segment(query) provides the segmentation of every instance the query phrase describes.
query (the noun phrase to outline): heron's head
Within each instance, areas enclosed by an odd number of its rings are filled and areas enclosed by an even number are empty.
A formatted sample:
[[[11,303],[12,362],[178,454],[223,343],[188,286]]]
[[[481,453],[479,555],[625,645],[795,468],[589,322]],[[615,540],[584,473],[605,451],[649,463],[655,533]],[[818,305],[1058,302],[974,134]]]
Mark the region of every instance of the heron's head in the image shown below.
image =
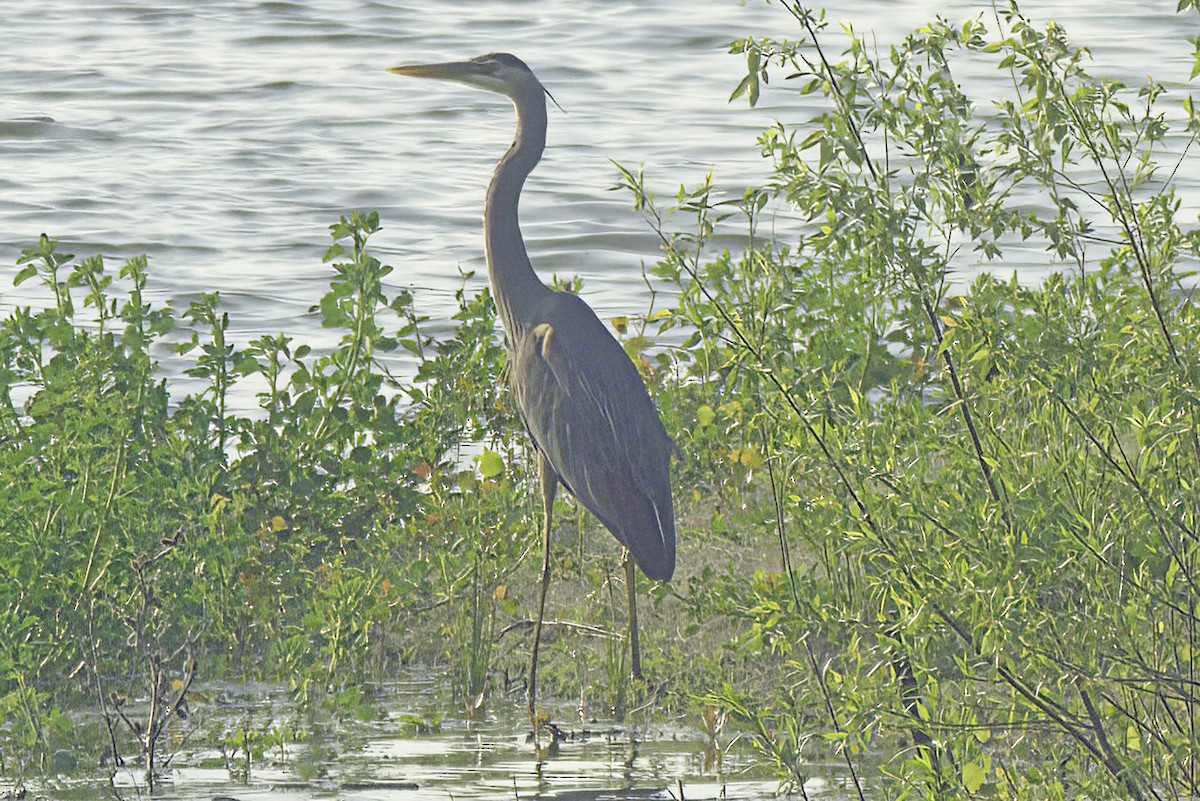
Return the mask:
[[[540,93],[545,91],[544,87],[526,64],[515,56],[505,53],[490,53],[465,61],[399,66],[388,69],[394,74],[448,80],[513,97],[535,89]]]

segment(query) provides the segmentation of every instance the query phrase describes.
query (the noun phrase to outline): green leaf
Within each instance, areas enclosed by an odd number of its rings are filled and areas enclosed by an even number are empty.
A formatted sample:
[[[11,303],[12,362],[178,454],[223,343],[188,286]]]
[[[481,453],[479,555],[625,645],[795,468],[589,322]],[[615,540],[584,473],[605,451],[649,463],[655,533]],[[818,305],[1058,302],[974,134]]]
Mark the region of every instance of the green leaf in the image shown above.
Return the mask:
[[[1136,723],[1130,722],[1127,727],[1126,734],[1126,746],[1129,750],[1137,752],[1142,750],[1142,740],[1141,733]]]
[[[37,274],[37,269],[36,265],[29,265],[18,272],[13,281],[14,286],[19,285],[30,278]]]
[[[485,478],[494,478],[500,475],[504,472],[505,466],[503,458],[497,453],[489,449],[485,448],[483,454],[476,459],[480,473]]]
[[[802,140],[797,149],[800,150],[805,150],[823,141],[825,137],[825,131],[822,129],[817,129],[812,132]]]
[[[963,765],[962,772],[962,781],[967,790],[972,794],[977,792],[985,781],[987,774],[987,767],[981,763],[971,762]]]

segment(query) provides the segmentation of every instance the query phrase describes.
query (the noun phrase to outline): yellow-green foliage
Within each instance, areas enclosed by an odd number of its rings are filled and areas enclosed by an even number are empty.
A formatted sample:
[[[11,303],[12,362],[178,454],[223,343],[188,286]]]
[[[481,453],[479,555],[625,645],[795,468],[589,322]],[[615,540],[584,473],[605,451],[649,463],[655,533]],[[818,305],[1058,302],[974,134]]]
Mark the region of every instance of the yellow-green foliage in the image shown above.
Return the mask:
[[[1193,297],[1198,232],[1179,223],[1170,167],[1160,171],[1155,157],[1166,143],[1182,153],[1196,131],[1193,119],[1172,130],[1158,83],[1134,89],[1088,75],[1084,55],[1057,26],[1036,27],[1012,8],[993,30],[981,21],[931,23],[889,50],[854,35],[837,58],[821,18],[790,2],[799,40],[740,39],[749,73],[736,92],[755,102],[769,76],[826,101],[827,110],[802,123],[782,121],[759,140],[776,167],[772,180],[736,205],[715,203],[710,180],[678,193],[678,208],[696,218],[690,231],[673,232],[640,173],[623,169],[623,180],[665,245],[655,274],[677,287],[682,300],[666,327],[683,324],[698,332],[681,356],[695,400],[683,450],[744,462],[747,451],[759,450],[772,501],[755,537],[776,536],[778,562],[762,572],[714,567],[690,594],[747,624],[739,643],[779,668],[774,688],[724,685],[707,698],[752,726],[765,755],[797,783],[807,776],[806,757],[834,748],[858,788],[864,774],[884,797],[1155,798],[1197,794],[1196,611],[1200,556],[1200,320]],[[953,77],[959,61],[990,61],[1013,76],[1011,97],[969,99]],[[1004,278],[1006,248],[1040,246],[1059,269],[1033,288]],[[762,215],[781,205],[801,216],[799,235],[765,237]],[[739,253],[709,253],[711,238],[748,224],[753,247]],[[951,282],[968,253],[991,262],[991,270],[956,295]]]

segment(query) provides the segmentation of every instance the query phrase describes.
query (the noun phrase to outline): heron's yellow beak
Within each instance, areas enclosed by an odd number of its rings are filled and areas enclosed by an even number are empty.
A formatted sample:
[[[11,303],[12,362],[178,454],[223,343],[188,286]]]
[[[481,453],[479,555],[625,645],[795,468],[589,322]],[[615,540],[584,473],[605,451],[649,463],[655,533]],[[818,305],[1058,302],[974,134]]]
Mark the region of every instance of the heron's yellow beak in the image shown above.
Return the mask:
[[[478,65],[471,62],[450,62],[396,66],[388,69],[391,73],[408,76],[463,81],[479,75],[481,71]]]
[[[517,71],[500,63],[493,56],[482,56],[471,60],[425,64],[405,65],[389,68],[390,73],[407,76],[438,79],[454,82],[484,90],[509,95],[514,91],[520,76]],[[529,77],[536,83],[536,79],[529,72]]]

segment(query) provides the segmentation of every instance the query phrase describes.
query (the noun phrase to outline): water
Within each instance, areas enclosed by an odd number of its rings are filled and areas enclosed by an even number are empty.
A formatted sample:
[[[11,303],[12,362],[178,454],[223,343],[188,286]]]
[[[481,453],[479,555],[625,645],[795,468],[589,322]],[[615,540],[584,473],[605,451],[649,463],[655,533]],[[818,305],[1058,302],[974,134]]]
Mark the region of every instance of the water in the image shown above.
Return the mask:
[[[548,758],[537,760],[522,713],[505,705],[476,721],[449,717],[418,733],[413,721],[424,719],[441,686],[434,681],[398,681],[376,690],[375,717],[365,722],[335,723],[299,713],[283,694],[261,686],[205,688],[209,701],[193,709],[191,737],[168,747],[178,750],[155,797],[167,801],[210,801],[214,799],[300,801],[316,797],[413,801],[462,799],[592,801],[677,798],[681,783],[687,800],[731,798],[747,801],[774,799],[780,783],[756,761],[749,743],[722,735],[718,740],[723,756],[719,766],[706,755],[708,743],[697,722],[682,718],[670,723],[629,725],[600,719],[563,725],[571,733]],[[110,796],[95,778],[60,778],[29,788],[50,801],[89,801]],[[812,799],[849,799],[843,765],[813,764],[804,788]],[[249,731],[255,739],[271,733],[283,733],[285,744],[268,746],[247,766],[242,751],[214,744],[223,735],[239,735]],[[139,796],[144,790],[140,768],[127,766],[112,779],[122,798]]]
[[[525,57],[568,112],[551,114],[548,151],[526,190],[521,212],[533,260],[543,276],[580,274],[587,298],[603,317],[647,310],[641,265],[655,260],[658,242],[619,191],[610,159],[645,168],[651,184],[667,194],[718,164],[717,183],[732,196],[767,174],[754,137],[776,118],[796,123],[810,116],[815,98],[799,100],[790,91],[768,90],[758,110],[725,101],[742,74],[742,59],[726,54],[726,42],[745,34],[793,35],[796,23],[780,8],[747,0],[674,0],[650,4],[603,0],[447,3],[358,0],[91,3],[80,0],[9,0],[0,63],[0,314],[35,297],[34,287],[11,288],[15,257],[43,231],[64,240],[80,256],[101,251],[114,261],[143,252],[151,257],[153,295],[184,305],[203,291],[220,290],[238,342],[281,331],[317,346],[333,344],[309,311],[328,282],[319,257],[328,243],[326,226],[350,208],[378,208],[387,227],[376,239],[377,252],[396,268],[394,284],[415,287],[434,334],[446,330],[460,269],[474,271],[473,288],[484,282],[480,219],[489,172],[512,135],[512,112],[505,100],[457,86],[399,78],[384,71],[392,65],[508,50]],[[1151,68],[1160,76],[1185,76],[1191,64],[1184,22],[1171,1],[1106,5],[1059,0],[1026,10],[1061,21],[1076,40],[1092,45],[1098,70],[1137,84]],[[846,1],[830,17],[873,29],[882,48],[936,13],[954,20],[990,11],[988,3]],[[1015,251],[1016,267],[1034,278],[1046,267],[1043,253]],[[967,66],[964,81],[1007,81],[1001,74],[972,74]],[[839,50],[843,43],[832,29],[825,42]],[[1181,179],[1194,186],[1194,170]]]

